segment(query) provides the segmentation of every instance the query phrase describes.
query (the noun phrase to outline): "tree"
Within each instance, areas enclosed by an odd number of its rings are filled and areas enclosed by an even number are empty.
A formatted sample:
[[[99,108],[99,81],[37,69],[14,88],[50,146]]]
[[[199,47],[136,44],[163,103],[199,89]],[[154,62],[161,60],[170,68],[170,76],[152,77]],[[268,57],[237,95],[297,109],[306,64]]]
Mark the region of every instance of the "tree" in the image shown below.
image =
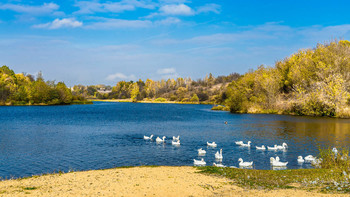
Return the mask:
[[[137,102],[138,98],[137,100],[139,93],[139,87],[137,83],[133,83],[131,87],[131,91],[130,95],[131,95],[132,102]]]
[[[72,102],[72,95],[71,90],[67,88],[65,84],[63,82],[59,82],[56,87],[56,89],[59,95],[59,99],[61,103],[68,104]]]
[[[179,102],[180,101],[184,99],[185,95],[187,92],[187,88],[181,87],[179,87],[176,92]]]
[[[199,98],[198,98],[197,94],[193,94],[192,98],[189,100],[192,102],[199,102]]]

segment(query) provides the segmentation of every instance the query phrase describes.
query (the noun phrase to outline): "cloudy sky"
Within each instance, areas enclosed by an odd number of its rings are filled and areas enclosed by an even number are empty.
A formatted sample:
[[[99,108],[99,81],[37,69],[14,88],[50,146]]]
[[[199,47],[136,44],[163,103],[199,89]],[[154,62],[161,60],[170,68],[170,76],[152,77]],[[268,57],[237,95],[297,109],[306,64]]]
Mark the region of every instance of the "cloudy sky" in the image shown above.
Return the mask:
[[[348,11],[350,2],[343,0],[332,1],[320,0],[265,0],[132,0],[110,1],[98,0],[90,1],[68,0],[63,1],[23,0],[1,0],[0,5],[0,64],[9,66],[18,73],[23,72],[34,74],[41,70],[46,80],[64,81],[69,86],[76,84],[106,84],[113,85],[119,80],[156,79],[179,77],[203,78],[206,74],[225,75],[234,72],[243,73],[262,64],[270,66],[301,48],[312,48],[318,43],[328,42],[335,39],[350,39],[350,15]]]

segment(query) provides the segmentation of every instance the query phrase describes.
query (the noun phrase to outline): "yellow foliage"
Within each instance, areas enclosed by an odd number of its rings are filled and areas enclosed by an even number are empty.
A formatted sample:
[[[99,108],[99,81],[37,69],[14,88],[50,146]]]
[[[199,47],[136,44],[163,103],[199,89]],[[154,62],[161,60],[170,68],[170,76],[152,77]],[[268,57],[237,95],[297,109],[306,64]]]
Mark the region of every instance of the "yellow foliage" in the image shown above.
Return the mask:
[[[347,109],[350,92],[350,41],[343,40],[325,44],[318,44],[315,49],[300,50],[296,53],[285,59],[277,62],[274,68],[269,67],[259,66],[257,70],[248,72],[237,81],[233,82],[229,85],[226,93],[228,97],[225,103],[230,107],[231,111],[236,112],[244,112],[246,111],[255,113],[267,111],[276,111],[279,113],[291,113],[320,116],[343,116],[336,113],[349,114],[343,110]]]

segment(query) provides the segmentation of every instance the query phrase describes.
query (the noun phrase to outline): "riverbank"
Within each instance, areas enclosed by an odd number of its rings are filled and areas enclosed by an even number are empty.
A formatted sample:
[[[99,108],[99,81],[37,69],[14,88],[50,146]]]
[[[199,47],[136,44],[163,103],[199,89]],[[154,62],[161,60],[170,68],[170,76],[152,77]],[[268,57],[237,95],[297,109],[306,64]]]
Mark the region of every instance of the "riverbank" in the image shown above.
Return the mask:
[[[247,189],[236,185],[237,180],[223,177],[225,176],[211,175],[207,173],[200,173],[199,168],[187,166],[179,167],[155,167],[150,166],[146,167],[141,167],[119,168],[112,169],[52,174],[45,175],[13,180],[0,181],[0,192],[1,196],[346,196],[343,194],[324,194],[298,189],[294,187],[291,189],[275,189],[271,190]]]
[[[148,100],[143,100],[141,101],[137,101],[137,103],[157,103],[174,104],[198,104],[213,105],[213,103],[209,102],[188,102],[170,101],[166,101]],[[93,101],[106,102],[129,102],[129,103],[133,102],[132,99],[87,99],[90,101],[95,102]]]
[[[93,102],[88,100],[80,101],[82,100],[74,100],[70,103],[60,104],[41,103],[33,103],[35,104],[23,102],[18,102],[0,103],[0,106],[49,106],[66,105],[78,105],[89,104],[93,104]]]

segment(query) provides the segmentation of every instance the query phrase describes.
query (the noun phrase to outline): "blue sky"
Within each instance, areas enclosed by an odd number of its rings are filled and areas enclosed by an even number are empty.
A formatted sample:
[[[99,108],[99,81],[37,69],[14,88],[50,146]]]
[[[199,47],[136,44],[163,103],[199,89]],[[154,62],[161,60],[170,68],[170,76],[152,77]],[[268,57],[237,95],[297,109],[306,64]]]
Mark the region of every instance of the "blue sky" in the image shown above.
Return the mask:
[[[243,73],[262,64],[273,66],[275,62],[303,48],[312,48],[318,43],[322,43],[337,39],[350,39],[350,15],[348,11],[350,2],[344,1],[285,0],[281,1],[243,0],[239,1],[231,0],[137,0],[105,1],[101,0],[89,1],[68,0],[64,1],[42,1],[11,0],[0,2],[0,64],[9,66],[17,72],[24,72],[32,74],[42,71],[46,80],[64,81],[69,86],[76,84],[107,84],[112,85],[121,80],[134,80],[151,78],[156,80],[179,77],[203,78],[206,74],[225,75],[234,72]]]

